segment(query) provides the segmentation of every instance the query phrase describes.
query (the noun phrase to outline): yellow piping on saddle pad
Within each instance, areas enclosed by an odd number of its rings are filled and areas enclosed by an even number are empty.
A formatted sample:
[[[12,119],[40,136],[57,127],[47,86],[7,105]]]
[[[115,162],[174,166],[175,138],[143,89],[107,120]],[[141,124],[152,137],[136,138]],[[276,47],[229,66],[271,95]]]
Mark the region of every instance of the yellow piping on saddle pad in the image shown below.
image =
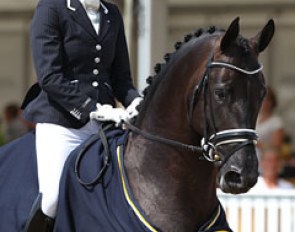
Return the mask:
[[[121,156],[122,150],[120,146],[118,146],[117,149],[117,155],[119,168],[121,179],[123,186],[124,194],[126,199],[128,203],[131,207],[136,215],[139,219],[147,228],[153,232],[158,232],[144,217],[140,212],[138,208],[135,205],[131,199],[128,191],[126,185],[125,179],[123,173],[123,169],[122,165]]]
[[[219,204],[218,210],[216,215],[209,225],[207,226],[205,230],[207,230],[211,228],[213,226],[220,215],[220,206]],[[223,232],[221,231],[215,231],[218,232]]]

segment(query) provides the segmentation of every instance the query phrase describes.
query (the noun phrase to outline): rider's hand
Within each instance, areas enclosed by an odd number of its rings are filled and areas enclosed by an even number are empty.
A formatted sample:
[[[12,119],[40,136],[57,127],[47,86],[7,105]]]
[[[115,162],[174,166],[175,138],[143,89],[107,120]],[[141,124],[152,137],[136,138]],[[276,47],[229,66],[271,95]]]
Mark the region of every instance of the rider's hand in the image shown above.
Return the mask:
[[[138,110],[136,108],[140,103],[143,99],[142,97],[138,97],[134,99],[131,104],[127,107],[126,112],[127,110],[129,117],[128,115],[128,120],[129,120],[138,115]]]
[[[90,113],[90,118],[93,119],[100,121],[112,121],[116,123],[116,125],[118,125],[123,122],[121,121],[128,120],[129,115],[126,110],[125,110],[122,108],[115,108],[108,104],[102,105],[98,103],[97,102],[97,107],[96,111]]]

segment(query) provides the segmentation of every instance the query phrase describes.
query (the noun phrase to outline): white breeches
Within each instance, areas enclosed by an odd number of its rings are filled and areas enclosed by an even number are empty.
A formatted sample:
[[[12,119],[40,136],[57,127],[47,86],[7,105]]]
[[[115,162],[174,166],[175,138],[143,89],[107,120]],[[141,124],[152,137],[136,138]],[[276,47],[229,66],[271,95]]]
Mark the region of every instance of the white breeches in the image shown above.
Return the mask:
[[[65,161],[71,152],[84,141],[92,135],[98,133],[98,122],[90,120],[84,127],[77,129],[66,128],[58,125],[45,123],[38,123],[36,126],[36,147],[38,171],[39,190],[42,194],[42,211],[47,215],[54,218],[56,214],[57,204],[59,189],[59,183]]]

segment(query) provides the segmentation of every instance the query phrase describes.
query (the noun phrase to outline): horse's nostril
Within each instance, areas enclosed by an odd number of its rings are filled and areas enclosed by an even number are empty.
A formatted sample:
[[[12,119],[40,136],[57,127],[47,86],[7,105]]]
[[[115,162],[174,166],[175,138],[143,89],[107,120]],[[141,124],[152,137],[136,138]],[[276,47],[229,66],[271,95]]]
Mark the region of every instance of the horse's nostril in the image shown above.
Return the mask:
[[[241,184],[242,182],[241,174],[234,171],[230,171],[226,173],[224,177],[226,182],[229,184],[233,184],[238,185],[236,184]]]

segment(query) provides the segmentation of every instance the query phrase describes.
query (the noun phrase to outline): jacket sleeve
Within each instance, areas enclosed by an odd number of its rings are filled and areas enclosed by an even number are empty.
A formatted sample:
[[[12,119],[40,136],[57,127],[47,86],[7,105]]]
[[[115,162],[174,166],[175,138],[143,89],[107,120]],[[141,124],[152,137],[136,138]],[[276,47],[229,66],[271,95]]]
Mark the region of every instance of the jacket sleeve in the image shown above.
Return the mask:
[[[112,85],[115,95],[120,102],[126,107],[132,102],[134,98],[140,96],[138,92],[134,86],[132,82],[131,74],[130,70],[129,55],[125,36],[123,20],[121,15],[117,7],[115,7],[117,15],[119,26],[119,30],[116,45],[115,57],[113,62],[111,71],[112,81]]]
[[[32,53],[38,82],[42,90],[46,92],[51,100],[53,100],[78,120],[81,120],[82,123],[86,123],[89,119],[89,113],[95,109],[96,102],[79,90],[79,86],[70,82],[71,78],[69,77],[65,78],[63,71],[64,70],[63,63],[63,46],[62,31],[60,30],[59,17],[54,1],[50,0],[41,0],[36,10],[32,21],[31,30],[31,41]]]

